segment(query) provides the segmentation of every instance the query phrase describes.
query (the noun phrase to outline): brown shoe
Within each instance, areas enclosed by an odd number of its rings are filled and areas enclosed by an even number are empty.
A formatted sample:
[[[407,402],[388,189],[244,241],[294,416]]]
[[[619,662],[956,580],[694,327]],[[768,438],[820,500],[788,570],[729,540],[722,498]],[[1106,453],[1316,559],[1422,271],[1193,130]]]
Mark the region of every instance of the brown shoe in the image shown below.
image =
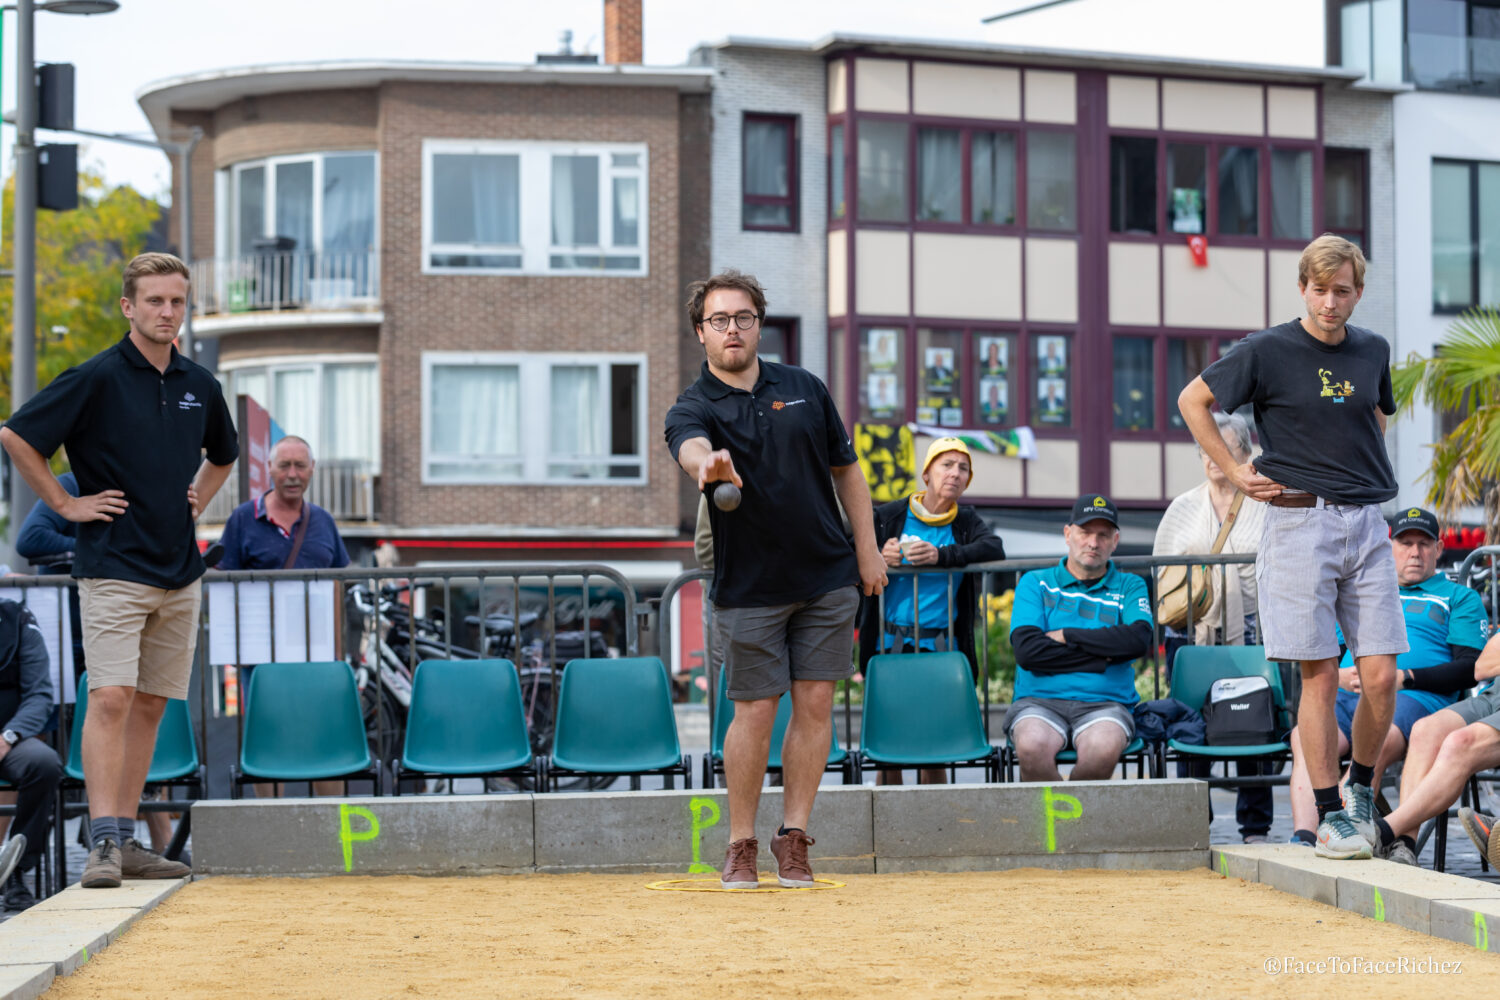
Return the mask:
[[[107,838],[91,850],[80,880],[81,886],[85,888],[112,888],[121,886],[121,852],[119,846],[115,840]]]
[[[170,860],[147,848],[135,838],[126,838],[120,852],[120,868],[122,877],[126,879],[160,879],[183,878],[191,874],[190,867],[178,861]]]
[[[781,886],[792,888],[812,887],[815,883],[808,859],[807,848],[816,842],[799,829],[789,829],[785,835],[778,833],[772,837],[771,851],[778,861],[778,881]]]
[[[759,887],[759,878],[757,869],[758,843],[757,838],[749,837],[734,841],[729,844],[721,877],[721,887],[725,889],[743,889]]]

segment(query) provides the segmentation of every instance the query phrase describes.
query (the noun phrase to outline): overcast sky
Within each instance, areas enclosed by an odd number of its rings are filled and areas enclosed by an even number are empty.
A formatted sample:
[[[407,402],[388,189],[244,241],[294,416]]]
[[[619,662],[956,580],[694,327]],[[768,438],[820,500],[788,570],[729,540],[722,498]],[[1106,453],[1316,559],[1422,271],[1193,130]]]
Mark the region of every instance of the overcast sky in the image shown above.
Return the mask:
[[[575,50],[602,50],[602,0],[122,0],[118,12],[100,16],[34,15],[37,61],[69,61],[77,65],[77,126],[93,132],[151,134],[135,96],[144,85],[189,73],[257,64],[374,58],[530,63],[538,52],[556,52],[561,31],[572,30]],[[1031,0],[644,0],[645,62],[660,65],[681,64],[695,45],[735,35],[811,41],[832,32],[975,41],[1263,63],[1321,65],[1323,56],[1322,0],[1079,0],[988,26],[982,17],[1031,5]],[[110,183],[130,183],[147,195],[166,196],[169,175],[163,153],[84,139],[81,162],[101,167]],[[15,107],[15,14],[5,14],[2,104]],[[0,160],[8,176],[13,128],[0,137]],[[67,139],[39,132],[40,141]]]

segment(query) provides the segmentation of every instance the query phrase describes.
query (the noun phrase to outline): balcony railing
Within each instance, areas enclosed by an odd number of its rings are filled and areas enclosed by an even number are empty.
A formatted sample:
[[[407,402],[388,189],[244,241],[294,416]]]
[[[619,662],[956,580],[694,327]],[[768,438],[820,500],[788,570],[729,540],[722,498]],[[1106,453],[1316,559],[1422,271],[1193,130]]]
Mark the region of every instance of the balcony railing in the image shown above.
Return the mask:
[[[371,463],[361,459],[327,459],[317,461],[314,468],[313,480],[306,495],[307,499],[325,509],[338,521],[377,521],[376,488],[378,476],[372,471]],[[233,509],[246,499],[239,496],[238,476],[232,475],[199,518],[203,523],[224,523]]]
[[[198,260],[193,266],[194,311],[200,315],[244,313],[259,311],[376,309],[380,301],[379,251],[336,251],[288,250],[258,253],[247,256]]]

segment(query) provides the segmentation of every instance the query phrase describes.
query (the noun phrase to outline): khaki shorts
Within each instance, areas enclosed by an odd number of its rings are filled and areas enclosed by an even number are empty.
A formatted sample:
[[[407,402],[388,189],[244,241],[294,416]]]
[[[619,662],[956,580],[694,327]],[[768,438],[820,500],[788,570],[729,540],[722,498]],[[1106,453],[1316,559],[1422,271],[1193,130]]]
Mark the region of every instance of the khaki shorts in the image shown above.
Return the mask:
[[[165,590],[130,581],[92,578],[78,580],[83,640],[90,690],[112,686],[134,687],[137,691],[167,698],[187,698],[199,621],[201,586],[199,580],[177,590]]]

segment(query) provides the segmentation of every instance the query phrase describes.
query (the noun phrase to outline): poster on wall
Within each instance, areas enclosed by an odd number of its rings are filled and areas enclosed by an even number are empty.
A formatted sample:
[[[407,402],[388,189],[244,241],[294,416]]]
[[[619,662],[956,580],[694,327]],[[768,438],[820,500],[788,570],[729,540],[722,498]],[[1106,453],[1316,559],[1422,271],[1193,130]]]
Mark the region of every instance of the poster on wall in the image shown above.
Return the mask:
[[[1201,234],[1204,230],[1204,215],[1203,192],[1195,188],[1173,188],[1171,198],[1172,232],[1187,234]]]
[[[1004,375],[1008,370],[1008,339],[1001,337],[985,337],[980,339],[979,344],[980,370],[983,375]]]
[[[876,420],[889,419],[895,415],[898,403],[899,385],[897,375],[892,372],[874,372],[867,377],[867,398],[870,415]]]
[[[979,383],[980,401],[980,418],[983,423],[997,425],[1007,423],[1009,419],[1008,408],[1008,380],[1002,376],[986,376],[981,378]]]
[[[1065,337],[1057,336],[1042,336],[1037,338],[1038,371],[1043,375],[1061,375],[1067,369],[1067,341]]]
[[[1038,398],[1038,421],[1045,423],[1064,424],[1068,420],[1066,395],[1067,385],[1065,379],[1044,377],[1039,379],[1037,384]]]
[[[869,368],[874,371],[892,371],[896,368],[898,355],[898,330],[881,328],[867,331],[867,353]]]
[[[930,347],[925,350],[924,363],[924,375],[925,391],[929,394],[944,394],[952,389],[955,377],[954,350],[950,347]]]

